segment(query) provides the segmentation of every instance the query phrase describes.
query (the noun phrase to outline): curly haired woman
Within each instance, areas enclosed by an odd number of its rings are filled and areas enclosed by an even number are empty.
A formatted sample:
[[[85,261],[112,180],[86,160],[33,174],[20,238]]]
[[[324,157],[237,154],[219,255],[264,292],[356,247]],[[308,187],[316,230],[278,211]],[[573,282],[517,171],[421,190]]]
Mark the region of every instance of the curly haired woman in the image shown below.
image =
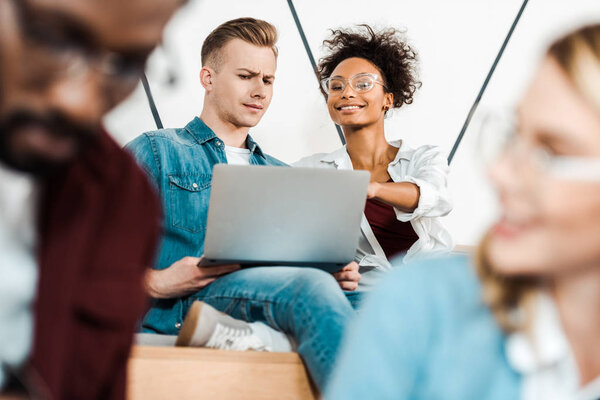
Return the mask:
[[[342,128],[347,145],[329,154],[316,154],[298,161],[294,166],[303,166],[344,169],[367,170],[372,175],[361,229],[362,233],[354,262],[334,275],[355,307],[362,292],[371,287],[383,272],[391,268],[388,258],[405,253],[404,260],[408,260],[426,252],[446,251],[452,249],[452,239],[437,217],[445,216],[452,208],[447,191],[447,164],[445,156],[434,146],[423,146],[413,150],[399,140],[388,143],[385,137],[384,118],[390,111],[412,103],[414,93],[420,85],[416,75],[417,54],[396,29],[376,31],[367,25],[361,25],[354,29],[332,31],[332,37],[323,42],[329,54],[321,59],[318,69],[322,92],[326,98],[331,119]]]
[[[501,217],[481,242],[477,259],[458,257],[427,261],[394,270],[373,293],[350,332],[325,398],[329,400],[376,399],[435,400],[600,400],[600,214],[600,24],[580,29],[556,41],[549,49],[517,109],[516,124],[507,124],[506,136],[508,140],[491,166],[490,174],[500,199]]]

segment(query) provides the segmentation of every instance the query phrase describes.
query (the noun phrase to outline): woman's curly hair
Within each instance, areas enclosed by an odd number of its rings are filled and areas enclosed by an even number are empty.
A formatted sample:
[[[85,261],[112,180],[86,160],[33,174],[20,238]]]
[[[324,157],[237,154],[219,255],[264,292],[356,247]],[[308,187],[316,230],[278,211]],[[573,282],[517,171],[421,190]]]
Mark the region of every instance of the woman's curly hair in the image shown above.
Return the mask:
[[[412,104],[414,94],[421,84],[417,76],[417,54],[397,29],[391,28],[376,32],[367,24],[357,25],[358,29],[340,29],[331,31],[332,37],[324,41],[323,45],[329,54],[321,59],[317,68],[319,80],[329,77],[337,66],[346,59],[356,57],[366,59],[375,65],[381,72],[386,88],[386,92],[393,94],[394,100],[393,107],[398,108],[405,104]],[[321,89],[322,93],[327,97],[326,93]]]

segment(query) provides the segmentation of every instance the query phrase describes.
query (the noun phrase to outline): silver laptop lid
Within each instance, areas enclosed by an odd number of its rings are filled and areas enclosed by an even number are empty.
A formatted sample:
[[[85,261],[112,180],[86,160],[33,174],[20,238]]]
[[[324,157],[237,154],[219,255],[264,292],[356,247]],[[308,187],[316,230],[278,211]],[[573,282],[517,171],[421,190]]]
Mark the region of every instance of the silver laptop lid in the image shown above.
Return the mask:
[[[329,169],[258,166],[246,166],[219,164],[214,167],[208,214],[204,256],[205,264],[238,263],[294,265],[345,264],[353,260],[360,233],[360,224],[365,204],[369,175],[368,171],[353,171]]]

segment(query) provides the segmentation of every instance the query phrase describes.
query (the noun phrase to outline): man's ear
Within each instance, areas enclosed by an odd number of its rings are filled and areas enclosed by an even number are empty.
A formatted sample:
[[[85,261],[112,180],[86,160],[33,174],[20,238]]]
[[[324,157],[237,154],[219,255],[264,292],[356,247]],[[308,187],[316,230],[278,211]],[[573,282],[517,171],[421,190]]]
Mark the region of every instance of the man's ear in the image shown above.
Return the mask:
[[[201,85],[203,86],[205,90],[209,91],[212,90],[213,81],[215,72],[210,68],[205,66],[201,70],[199,76]]]

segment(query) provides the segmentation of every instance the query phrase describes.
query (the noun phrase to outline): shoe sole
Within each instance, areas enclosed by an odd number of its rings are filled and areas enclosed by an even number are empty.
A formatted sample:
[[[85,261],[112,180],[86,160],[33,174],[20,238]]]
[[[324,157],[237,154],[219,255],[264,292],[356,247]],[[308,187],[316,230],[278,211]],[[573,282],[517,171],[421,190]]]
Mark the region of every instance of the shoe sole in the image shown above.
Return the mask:
[[[189,346],[193,337],[195,331],[197,327],[199,318],[203,307],[203,302],[199,301],[195,301],[190,308],[184,320],[183,325],[177,337],[176,341],[175,346],[181,347],[185,347]]]

